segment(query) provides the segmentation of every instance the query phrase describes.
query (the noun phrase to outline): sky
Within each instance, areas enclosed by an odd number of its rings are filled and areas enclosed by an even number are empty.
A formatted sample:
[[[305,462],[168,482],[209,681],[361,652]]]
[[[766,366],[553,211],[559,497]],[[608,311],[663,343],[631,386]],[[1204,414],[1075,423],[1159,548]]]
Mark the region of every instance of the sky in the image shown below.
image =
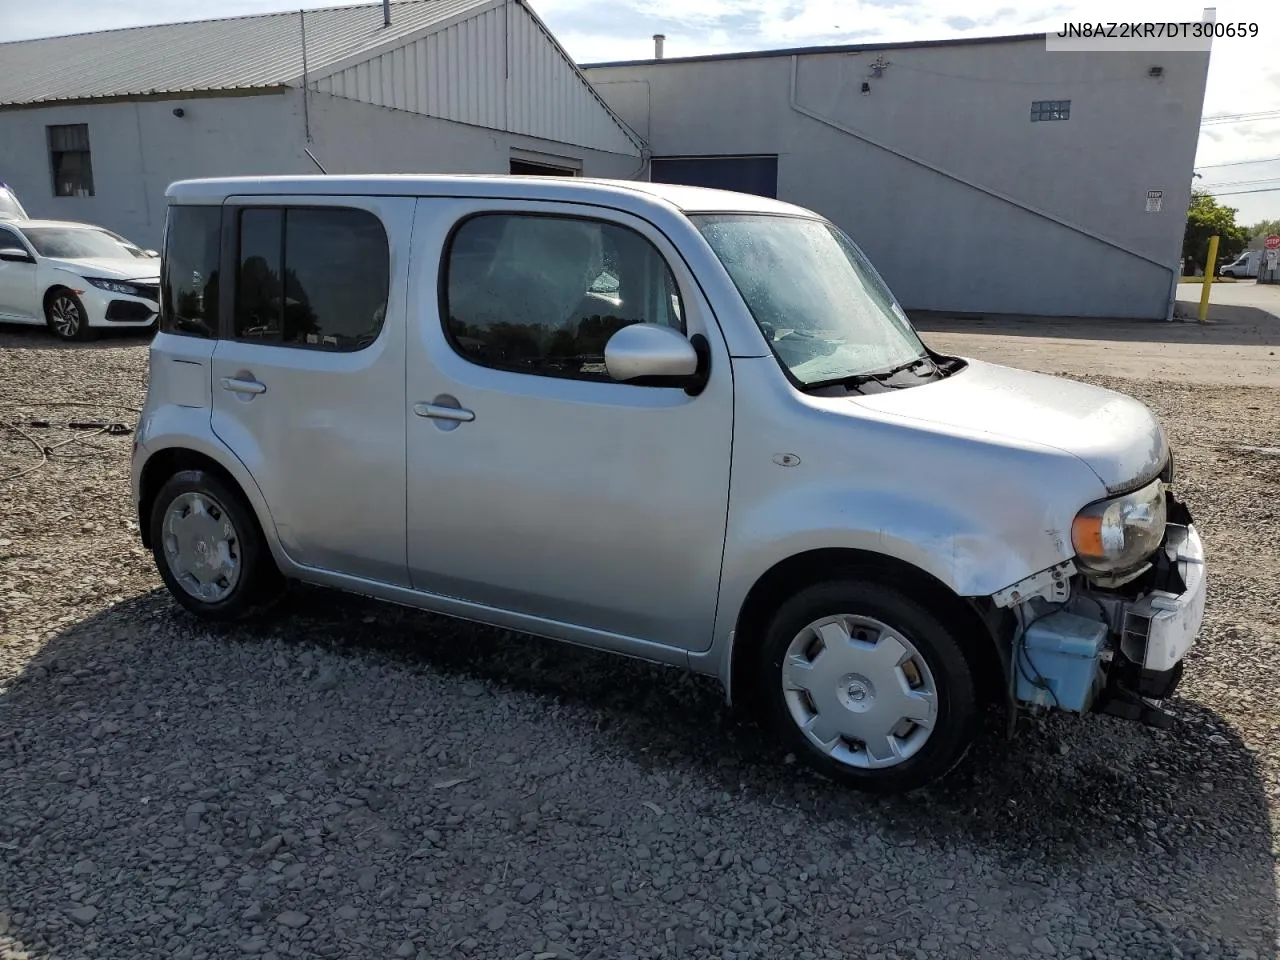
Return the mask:
[[[1064,21],[1200,21],[1205,4],[1175,0],[1109,0],[1061,3],[1050,0],[967,0],[961,5],[951,0],[534,0],[530,3],[578,62],[652,57],[652,33],[665,33],[667,57],[802,45],[906,41],[1061,30]],[[0,41],[129,26],[344,4],[351,0],[161,0],[0,0]],[[1236,222],[1250,224],[1264,218],[1280,218],[1280,117],[1203,125],[1197,156],[1198,186],[1205,187],[1239,210]],[[1280,2],[1225,0],[1216,4],[1216,21],[1258,23],[1257,38],[1214,40],[1203,116],[1280,111]]]

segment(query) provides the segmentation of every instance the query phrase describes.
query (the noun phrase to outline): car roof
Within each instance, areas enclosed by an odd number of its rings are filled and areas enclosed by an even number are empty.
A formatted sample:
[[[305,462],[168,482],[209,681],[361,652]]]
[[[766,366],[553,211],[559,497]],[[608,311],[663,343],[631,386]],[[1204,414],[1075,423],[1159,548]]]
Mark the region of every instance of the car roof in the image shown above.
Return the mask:
[[[80,222],[56,220],[25,219],[4,220],[3,223],[20,228],[37,227],[62,227],[96,229],[106,229],[96,225]]]
[[[687,213],[742,212],[815,216],[811,211],[766,197],[723,190],[646,181],[551,176],[390,174],[386,175],[325,175],[222,178],[178,181],[170,185],[165,196],[180,203],[220,203],[228,197],[252,195],[359,195],[473,197],[501,199],[527,199],[595,204],[638,213],[655,202]]]

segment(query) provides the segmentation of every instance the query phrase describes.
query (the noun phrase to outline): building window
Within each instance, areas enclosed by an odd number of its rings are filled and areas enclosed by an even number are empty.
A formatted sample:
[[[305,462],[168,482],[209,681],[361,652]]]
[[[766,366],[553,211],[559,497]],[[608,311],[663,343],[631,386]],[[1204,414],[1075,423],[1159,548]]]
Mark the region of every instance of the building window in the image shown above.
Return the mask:
[[[754,156],[710,156],[652,157],[650,180],[661,182],[728,190],[773,198],[777,198],[778,170],[778,158],[775,154]]]
[[[509,166],[509,172],[513,175],[554,176],[566,176],[570,177],[579,175],[579,171],[571,168],[529,161],[512,157]]]
[[[53,182],[54,195],[60,197],[82,197],[94,195],[88,131],[87,123],[66,125],[52,125],[47,127]]]
[[[1071,100],[1045,100],[1045,101],[1032,101],[1030,118],[1032,122],[1041,121],[1069,120]]]
[[[457,229],[448,247],[442,297],[448,339],[461,355],[478,364],[523,373],[562,378],[610,381],[604,362],[604,345],[619,328],[642,322],[665,325],[684,332],[683,311],[677,285],[663,257],[647,239],[629,228],[590,219],[489,213],[469,218]]]
[[[314,208],[253,207],[241,209],[233,332],[238,340],[341,352],[356,351],[373,344],[382,328],[388,303],[390,262],[387,236],[380,220],[368,211],[336,207]]]

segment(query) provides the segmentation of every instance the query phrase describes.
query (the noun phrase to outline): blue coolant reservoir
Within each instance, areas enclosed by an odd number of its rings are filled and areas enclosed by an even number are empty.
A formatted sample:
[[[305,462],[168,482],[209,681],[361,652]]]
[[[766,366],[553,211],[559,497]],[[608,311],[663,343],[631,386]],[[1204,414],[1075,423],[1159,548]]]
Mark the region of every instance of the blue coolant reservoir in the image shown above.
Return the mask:
[[[1015,666],[1017,673],[1017,697],[1022,702],[1080,712],[1087,711],[1103,682],[1100,657],[1107,635],[1106,625],[1099,621],[1064,612],[1058,612],[1034,621],[1025,634],[1022,651]],[[1037,673],[1049,689],[1036,687]]]

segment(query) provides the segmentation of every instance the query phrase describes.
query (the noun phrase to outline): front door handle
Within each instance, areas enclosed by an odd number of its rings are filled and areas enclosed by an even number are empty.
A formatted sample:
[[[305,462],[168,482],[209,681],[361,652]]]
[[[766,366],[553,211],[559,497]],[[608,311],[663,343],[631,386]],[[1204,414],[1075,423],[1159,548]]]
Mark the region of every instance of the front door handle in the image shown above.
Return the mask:
[[[474,412],[463,408],[423,402],[413,404],[413,410],[415,414],[421,417],[455,422],[460,423],[473,421],[475,417]]]
[[[225,377],[219,381],[223,389],[231,392],[252,395],[259,395],[267,391],[266,385],[256,380]]]

